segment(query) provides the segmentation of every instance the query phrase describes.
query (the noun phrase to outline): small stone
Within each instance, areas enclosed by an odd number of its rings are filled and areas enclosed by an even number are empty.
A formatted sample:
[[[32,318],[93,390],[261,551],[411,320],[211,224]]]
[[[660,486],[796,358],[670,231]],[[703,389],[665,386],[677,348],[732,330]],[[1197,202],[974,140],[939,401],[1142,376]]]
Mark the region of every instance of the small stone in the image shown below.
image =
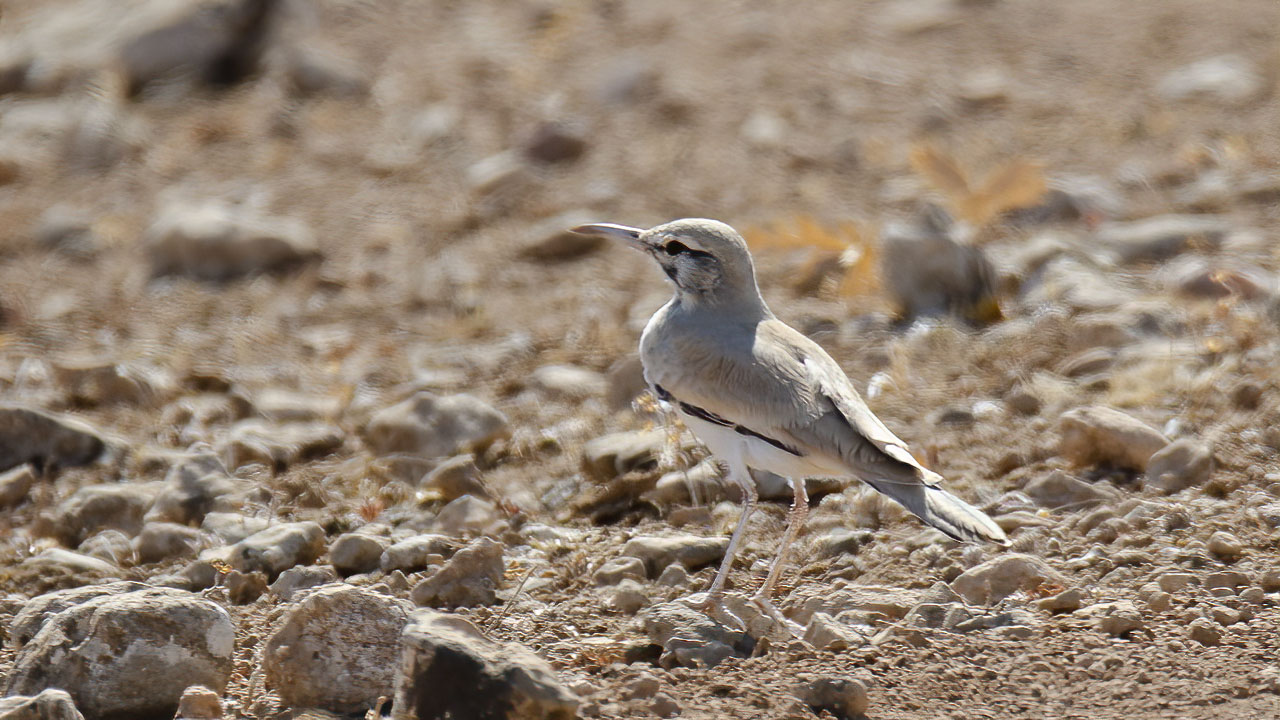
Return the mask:
[[[266,575],[260,571],[244,572],[233,569],[224,576],[223,583],[227,590],[229,599],[233,604],[242,605],[254,602],[266,592],[268,584]]]
[[[368,90],[369,82],[356,64],[340,56],[331,49],[317,50],[310,47],[295,47],[283,57],[285,78],[292,93],[304,97],[319,95],[328,95],[336,97],[354,98],[364,95]]]
[[[422,478],[421,487],[425,492],[432,493],[445,502],[451,502],[465,495],[470,495],[480,498],[488,498],[488,491],[481,478],[481,472],[475,462],[475,455],[463,454],[449,459],[436,466]]]
[[[450,502],[440,510],[431,526],[433,530],[451,537],[472,536],[482,534],[499,534],[499,529],[506,526],[503,515],[497,505],[491,501],[469,495],[464,495]]]
[[[662,429],[639,431],[628,431],[604,435],[588,441],[583,448],[583,469],[596,480],[603,481],[624,475],[635,470],[656,468],[660,457],[667,442],[668,432]]]
[[[223,720],[224,710],[221,699],[218,693],[202,685],[195,685],[184,690],[179,700],[176,720]]]
[[[61,503],[56,510],[56,528],[61,539],[69,545],[75,545],[90,535],[106,528],[117,529],[129,536],[136,535],[142,528],[144,515],[150,506],[156,491],[155,485],[144,483],[109,483],[82,487]]]
[[[174,393],[176,388],[172,378],[156,367],[136,364],[124,364],[93,356],[58,359],[51,367],[57,383],[63,388],[69,401],[77,406],[92,407],[117,404],[137,406],[157,406]]]
[[[605,562],[593,574],[593,579],[597,585],[615,585],[625,579],[640,581],[645,580],[645,562],[637,557],[616,557]]]
[[[827,710],[838,717],[857,718],[864,716],[869,708],[868,689],[862,681],[855,678],[836,676],[823,676],[804,683],[797,690],[797,695],[808,705],[816,711]]]
[[[645,633],[652,643],[664,647],[665,666],[678,665],[688,667],[714,667],[727,658],[736,654],[735,647],[742,638],[741,634],[708,617],[706,613],[680,602],[668,602],[651,606],[644,611],[641,616]]]
[[[188,592],[165,588],[148,589],[91,598],[61,611],[49,619],[31,641],[19,651],[4,690],[9,694],[29,694],[51,686],[69,690],[88,717],[174,717],[182,691],[194,684],[224,690],[231,672],[235,629],[225,609]],[[101,662],[102,656],[111,658],[111,662]]]
[[[1190,573],[1185,573],[1173,572],[1161,574],[1157,580],[1159,586],[1163,591],[1172,593],[1176,592],[1193,583],[1197,582],[1196,576]]]
[[[234,424],[218,447],[219,455],[229,468],[236,469],[255,463],[279,470],[308,459],[321,457],[341,447],[345,438],[345,432],[336,425],[323,422],[292,422],[275,424],[256,419],[249,419]]]
[[[1017,386],[1004,397],[1006,403],[1011,409],[1020,414],[1029,416],[1038,414],[1042,407],[1042,401],[1034,392],[1023,386]]]
[[[227,549],[225,560],[233,567],[243,572],[261,571],[273,579],[291,567],[313,563],[325,551],[325,533],[317,523],[308,521],[275,525],[246,538]]]
[[[14,507],[27,498],[28,494],[36,479],[36,475],[33,468],[30,464],[22,464],[11,469],[0,473],[0,510]]]
[[[1233,404],[1240,409],[1248,411],[1256,410],[1260,406],[1264,393],[1264,388],[1258,383],[1248,380],[1242,380],[1232,387],[1230,394]]]
[[[649,706],[650,711],[659,717],[666,718],[676,716],[682,712],[682,707],[676,700],[666,693],[657,693],[653,698]]]
[[[411,598],[416,605],[425,606],[458,608],[490,605],[496,602],[496,590],[503,577],[503,545],[483,536],[457,552],[438,570],[412,589]]]
[[[1112,408],[1101,406],[1076,408],[1060,416],[1059,424],[1061,435],[1060,454],[1077,466],[1099,465],[1139,471],[1144,471],[1152,455],[1169,444],[1169,440],[1158,431],[1133,417]]]
[[[20,576],[29,574],[40,578],[43,585],[42,589],[80,585],[98,579],[121,576],[120,568],[116,564],[88,555],[59,548],[47,548],[39,553],[22,561],[17,567],[14,574]]]
[[[1068,584],[1064,576],[1034,556],[1019,554],[1006,554],[983,563],[967,570],[951,583],[951,588],[968,602],[975,604],[988,604],[997,602],[1020,590],[1032,590],[1044,584],[1064,586]]]
[[[1234,591],[1237,588],[1249,585],[1249,577],[1243,572],[1232,570],[1212,573],[1204,578],[1204,587],[1208,589],[1221,588],[1228,588]]]
[[[525,234],[527,238],[519,251],[520,256],[530,261],[550,263],[563,262],[580,259],[594,253],[606,245],[606,239],[600,236],[583,234],[572,232],[572,228],[592,222],[594,216],[583,211],[575,210],[551,217],[530,226]]]
[[[272,593],[285,602],[291,602],[298,593],[311,588],[332,583],[338,580],[336,573],[329,566],[297,566],[284,571],[279,576],[269,587]]]
[[[436,534],[426,534],[410,537],[395,543],[385,549],[380,559],[380,566],[383,572],[401,571],[405,573],[411,573],[426,569],[430,566],[429,560],[434,557],[442,559],[453,555],[458,543],[447,536]]]
[[[85,539],[77,548],[77,552],[100,559],[117,566],[132,564],[136,556],[133,546],[128,536],[118,530],[107,529],[98,532]]]
[[[606,592],[606,606],[626,615],[633,615],[650,603],[643,585],[630,578],[622,580]]]
[[[335,570],[343,577],[360,573],[366,573],[378,568],[383,552],[390,543],[386,539],[357,532],[342,534],[330,545],[330,558]]]
[[[1145,625],[1140,612],[1130,601],[1118,601],[1092,605],[1076,611],[1076,615],[1092,619],[1096,627],[1101,631],[1115,637],[1126,636],[1133,631],[1143,629]]]
[[[1259,580],[1259,586],[1267,593],[1280,591],[1280,570],[1271,569],[1264,572]]]
[[[269,527],[268,518],[246,516],[239,513],[225,512],[210,512],[205,514],[201,526],[201,530],[215,535],[225,543],[234,544]]]
[[[225,281],[248,275],[288,270],[320,259],[320,253],[313,235],[305,223],[292,219],[262,217],[217,201],[207,201],[202,203],[172,204],[164,208],[143,238],[155,275],[177,274],[210,281]]]
[[[1256,98],[1264,89],[1264,80],[1252,63],[1240,55],[1226,54],[1196,61],[1172,71],[1162,78],[1155,89],[1164,100],[1177,101],[1198,99],[1231,105],[1243,105]]]
[[[339,584],[324,587],[311,593],[288,609],[266,641],[263,660],[267,688],[276,691],[287,706],[315,707],[339,714],[360,713],[376,705],[379,697],[392,695],[395,684],[395,663],[400,654],[400,637],[412,609],[408,603],[362,588]]]
[[[1221,644],[1222,631],[1218,625],[1211,621],[1205,618],[1197,618],[1192,621],[1188,627],[1187,635],[1192,640],[1206,646],[1215,646]]]
[[[1158,590],[1149,594],[1146,599],[1147,606],[1152,612],[1162,613],[1168,611],[1172,605],[1172,595],[1164,591]]]
[[[107,445],[94,429],[79,420],[24,407],[6,406],[0,408],[0,472],[31,462],[38,468],[66,468],[88,464],[99,459]]]
[[[1035,604],[1039,608],[1053,613],[1064,612],[1074,612],[1082,606],[1083,594],[1078,588],[1070,588],[1056,595],[1038,600]]]
[[[1217,531],[1211,535],[1206,545],[1208,551],[1223,560],[1229,562],[1236,560],[1244,555],[1244,546],[1236,536],[1226,531]]]
[[[413,613],[401,636],[400,660],[396,670],[394,704],[396,717],[405,720],[428,720],[432,718],[491,718],[495,720],[517,720],[521,718],[545,718],[549,720],[566,720],[577,716],[578,699],[560,683],[550,665],[530,650],[516,643],[501,643],[487,638],[473,625],[462,617],[426,610],[420,610]]]
[[[1048,474],[1031,481],[1022,490],[1040,505],[1049,508],[1056,508],[1081,504],[1089,502],[1108,501],[1117,499],[1119,494],[1112,488],[1104,485],[1086,483],[1061,470],[1055,469]]]
[[[670,564],[678,562],[688,570],[695,570],[721,560],[728,548],[728,538],[709,538],[693,535],[677,535],[663,537],[651,536],[631,538],[624,546],[621,555],[638,558],[645,562],[649,577],[655,577]]]
[[[84,717],[77,708],[71,696],[65,690],[49,688],[34,696],[15,695],[0,699],[0,720],[84,720]]]
[[[531,172],[517,152],[505,151],[484,158],[470,165],[466,171],[467,186],[473,194],[481,196],[501,196],[515,194],[531,181]]]
[[[856,630],[843,623],[839,622],[826,613],[818,612],[813,614],[806,626],[803,639],[815,648],[822,650],[839,651],[863,646],[868,639]]]
[[[166,22],[143,31],[124,41],[120,47],[118,60],[114,63],[126,79],[128,95],[136,95],[153,83],[187,79],[212,87],[224,87],[241,81],[257,71],[269,44],[262,40],[276,15],[277,3],[239,0],[223,6],[215,14],[197,6],[169,16]]]
[[[659,575],[656,581],[658,584],[671,587],[684,587],[688,585],[689,581],[689,575],[686,569],[681,565],[677,563],[667,566]]]
[[[148,522],[133,541],[133,550],[139,563],[151,563],[173,558],[193,556],[197,554],[202,543],[200,530],[176,523]]]
[[[1197,242],[1208,245],[1209,249],[1216,248],[1231,229],[1230,222],[1218,216],[1202,215],[1163,215],[1134,221],[1103,223],[1097,230],[1095,236],[1100,246],[1109,249],[1116,254],[1121,262],[1130,263],[1166,260],[1188,250]]]
[[[464,394],[443,396],[422,390],[407,400],[379,411],[369,421],[363,430],[366,440],[373,451],[381,455],[405,453],[431,458],[451,457],[467,450],[482,451],[495,441],[509,436],[510,430],[506,416],[474,396]]]
[[[1148,461],[1147,470],[1148,485],[1157,488],[1166,493],[1174,493],[1190,487],[1202,485],[1210,478],[1214,468],[1214,462],[1211,449],[1206,443],[1191,439],[1179,439],[1153,454]]]
[[[1211,617],[1222,626],[1229,626],[1241,621],[1241,612],[1232,608],[1219,605],[1215,605],[1210,610]]]
[[[545,163],[563,163],[575,161],[584,154],[588,146],[587,140],[583,129],[573,122],[548,122],[539,126],[525,144],[525,153],[530,159]]]
[[[555,398],[575,400],[591,397],[603,397],[608,389],[608,382],[603,375],[595,371],[568,365],[547,365],[535,369],[530,376],[530,384],[545,395]]]

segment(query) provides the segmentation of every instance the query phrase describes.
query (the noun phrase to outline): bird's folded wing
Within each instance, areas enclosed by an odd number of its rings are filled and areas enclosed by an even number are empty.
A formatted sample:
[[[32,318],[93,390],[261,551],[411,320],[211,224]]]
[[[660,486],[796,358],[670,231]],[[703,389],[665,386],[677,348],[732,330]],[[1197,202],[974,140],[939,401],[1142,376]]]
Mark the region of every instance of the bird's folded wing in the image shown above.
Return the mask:
[[[883,478],[895,482],[931,482],[938,476],[920,467],[902,442],[871,413],[839,366],[820,346],[778,320],[760,323],[751,353],[729,354],[702,349],[694,343],[681,347],[682,359],[670,366],[698,371],[652,378],[676,399],[797,449],[803,455],[819,455],[848,468],[849,473]]]

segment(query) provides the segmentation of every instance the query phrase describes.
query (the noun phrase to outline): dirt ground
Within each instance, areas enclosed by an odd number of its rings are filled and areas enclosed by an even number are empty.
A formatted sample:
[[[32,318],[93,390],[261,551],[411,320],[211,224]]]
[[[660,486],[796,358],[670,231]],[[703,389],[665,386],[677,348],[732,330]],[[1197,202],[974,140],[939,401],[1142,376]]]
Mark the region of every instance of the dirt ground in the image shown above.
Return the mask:
[[[54,540],[41,536],[39,516],[84,484],[162,479],[164,468],[139,457],[225,438],[230,418],[183,430],[174,419],[182,402],[200,394],[252,397],[277,388],[331,401],[342,441],[321,456],[239,472],[269,491],[261,511],[344,531],[416,502],[413,485],[391,478],[361,437],[363,419],[417,389],[473,393],[507,414],[512,434],[483,457],[484,479],[508,513],[567,532],[546,566],[509,554],[506,597],[531,567],[537,571],[490,632],[527,645],[552,662],[568,684],[589,681],[583,715],[656,717],[650,700],[625,698],[639,672],[655,673],[684,718],[831,718],[795,696],[807,676],[858,676],[870,690],[869,718],[1268,718],[1280,715],[1280,607],[1273,587],[1257,602],[1232,595],[1228,604],[1248,611],[1211,647],[1187,638],[1187,625],[1225,600],[1200,586],[1180,591],[1164,611],[1149,609],[1139,590],[1163,573],[1241,570],[1254,582],[1280,567],[1280,538],[1259,509],[1280,499],[1279,312],[1280,192],[1250,191],[1242,180],[1280,174],[1280,3],[1167,0],[806,2],[790,8],[762,2],[290,2],[277,22],[261,70],[226,89],[165,85],[126,99],[109,52],[63,39],[136,34],[144,16],[104,10],[102,0],[8,0],[0,10],[0,38],[40,59],[31,85],[0,97],[0,400],[78,415],[128,450],[117,460],[64,471],[0,517],[0,564],[12,567]],[[981,506],[1059,469],[1119,490],[1118,534],[1100,536],[1077,527],[1092,508],[1038,513],[1052,523],[1013,531],[1013,550],[1042,558],[1094,601],[1131,600],[1142,610],[1143,628],[1114,638],[1075,615],[1042,613],[1028,638],[927,629],[839,652],[786,643],[706,670],[621,662],[647,642],[635,615],[611,609],[590,574],[632,537],[669,531],[726,535],[737,513],[725,503],[702,512],[635,501],[600,522],[568,508],[600,487],[582,468],[583,444],[608,432],[645,428],[655,420],[603,395],[547,394],[529,380],[535,368],[563,363],[605,374],[634,353],[644,322],[670,291],[647,259],[615,246],[533,260],[528,252],[570,217],[645,226],[687,216],[714,217],[749,232],[764,295],[777,315],[822,343],[863,390],[877,376],[888,380],[869,405],[963,496]],[[975,179],[1026,162],[1055,187],[1092,187],[1094,204],[1072,217],[984,216],[973,234],[1001,272],[1001,320],[978,329],[953,318],[900,324],[875,265],[851,293],[802,280],[824,248],[808,248],[805,228],[861,227],[854,243],[872,258],[891,225],[949,197],[911,159],[930,146]],[[1165,260],[1092,264],[1105,286],[1134,289],[1113,311],[1146,323],[1100,372],[1067,374],[1062,361],[1092,347],[1080,327],[1098,312],[1032,292],[1027,248],[1055,236],[1081,254],[1104,250],[1100,226],[1171,213],[1213,215],[1233,228],[1223,244],[1190,249],[1214,266],[1250,274],[1250,291],[1178,292]],[[851,485],[817,500],[803,544],[839,526],[873,531],[858,553],[831,560],[802,548],[778,606],[841,582],[922,590],[1002,551],[933,543],[918,522]],[[168,202],[212,198],[307,225],[322,259],[299,268],[218,282],[154,273],[144,236]],[[1114,406],[1172,435],[1209,441],[1217,467],[1208,483],[1166,497],[1136,474],[1073,467],[1059,453],[1058,415],[1087,403]],[[87,402],[70,392],[56,369],[88,358],[153,368],[173,384],[158,402]],[[1229,54],[1250,65],[1259,87],[1242,99],[1170,97],[1161,81],[1188,64]],[[239,676],[228,691],[243,717],[277,717],[281,709],[246,680],[273,601],[240,606]],[[734,585],[757,584],[782,532],[786,504],[767,503],[735,568]],[[350,74],[357,90],[303,93],[291,86],[289,48],[309,48]],[[86,218],[94,246],[86,257],[41,243],[41,226],[56,205]],[[983,414],[980,403],[1003,405],[1017,387],[1031,387],[1041,402],[1031,413]],[[549,122],[581,146],[530,159]],[[1231,531],[1245,548],[1238,559],[1203,552],[1214,531]],[[684,589],[645,584],[656,603],[709,583],[706,567]],[[127,577],[145,579],[182,564],[128,567]],[[460,611],[489,624],[502,606]],[[1240,385],[1256,385],[1259,400],[1241,404]],[[1093,551],[1112,557],[1102,565],[1077,562]],[[36,594],[5,576],[5,592]],[[1221,194],[1203,191],[1217,177],[1228,178]]]

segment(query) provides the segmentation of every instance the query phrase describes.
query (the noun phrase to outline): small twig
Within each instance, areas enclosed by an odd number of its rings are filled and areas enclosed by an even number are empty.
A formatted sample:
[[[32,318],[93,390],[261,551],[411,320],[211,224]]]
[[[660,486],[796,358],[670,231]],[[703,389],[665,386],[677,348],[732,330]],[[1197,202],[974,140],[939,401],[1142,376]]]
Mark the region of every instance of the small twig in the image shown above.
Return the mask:
[[[501,621],[507,614],[518,597],[523,587],[537,566],[533,564],[525,574],[511,596],[505,604],[500,612],[490,621],[486,627],[486,631],[492,631]]]

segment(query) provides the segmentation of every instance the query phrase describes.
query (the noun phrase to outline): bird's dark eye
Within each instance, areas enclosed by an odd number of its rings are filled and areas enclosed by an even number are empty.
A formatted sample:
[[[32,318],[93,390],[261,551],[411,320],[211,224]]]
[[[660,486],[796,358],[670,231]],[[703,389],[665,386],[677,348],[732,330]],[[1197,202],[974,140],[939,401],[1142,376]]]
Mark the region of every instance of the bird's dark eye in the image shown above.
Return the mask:
[[[662,247],[669,256],[674,256],[685,252],[689,250],[687,246],[677,241],[670,241]]]

